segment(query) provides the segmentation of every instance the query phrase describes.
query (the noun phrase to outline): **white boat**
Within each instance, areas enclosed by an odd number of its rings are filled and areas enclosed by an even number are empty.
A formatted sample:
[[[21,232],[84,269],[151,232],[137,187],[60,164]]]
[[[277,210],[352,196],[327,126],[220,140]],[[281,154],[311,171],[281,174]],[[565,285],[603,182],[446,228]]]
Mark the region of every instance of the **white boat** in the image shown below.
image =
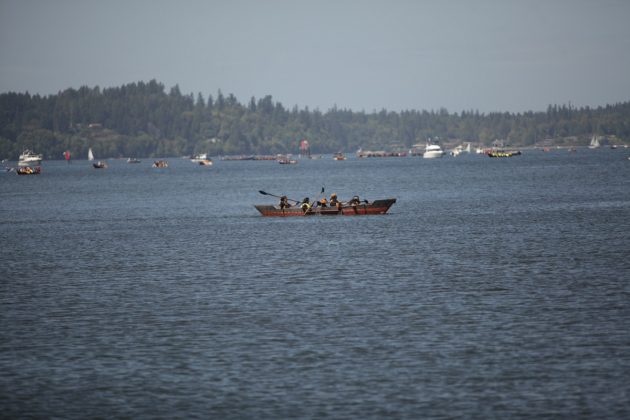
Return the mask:
[[[99,160],[98,162],[92,163],[93,167],[96,169],[104,169],[108,167],[107,163]],[[88,160],[92,162],[94,161],[94,156],[93,152],[91,148],[89,148],[88,153]]]
[[[588,147],[592,149],[600,147],[599,136],[593,136],[590,143]]]
[[[464,150],[463,146],[461,145],[458,146],[451,150],[450,154],[455,157],[461,154]]]
[[[195,163],[199,163],[203,161],[207,161],[208,160],[207,155],[207,153],[203,153],[201,154],[197,154],[190,157],[191,162]]]
[[[42,154],[37,154],[26,148],[19,157],[18,165],[21,166],[39,165],[43,158]]]
[[[443,157],[445,153],[438,144],[433,144],[427,143],[423,154],[423,158],[439,158]]]

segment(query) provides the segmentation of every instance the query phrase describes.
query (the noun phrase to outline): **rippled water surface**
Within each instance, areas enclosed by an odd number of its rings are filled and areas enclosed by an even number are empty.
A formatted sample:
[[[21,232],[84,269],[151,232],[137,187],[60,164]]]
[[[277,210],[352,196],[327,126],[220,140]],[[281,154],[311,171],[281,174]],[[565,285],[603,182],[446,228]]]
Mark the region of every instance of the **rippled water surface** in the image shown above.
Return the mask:
[[[495,159],[472,155],[432,160],[416,158],[355,159],[339,162],[327,158],[286,165],[262,161],[217,161],[208,169],[181,159],[169,159],[170,168],[153,170],[148,159],[137,165],[111,160],[107,170],[95,170],[86,162],[44,162],[41,176],[0,175],[0,409],[6,417],[106,417],[265,418],[572,417],[621,418],[630,416],[630,153],[626,150],[531,151],[515,158]],[[277,202],[257,191],[315,198],[322,186],[346,199],[357,193],[367,199],[394,197],[398,200],[387,215],[358,217],[262,218],[252,205]]]

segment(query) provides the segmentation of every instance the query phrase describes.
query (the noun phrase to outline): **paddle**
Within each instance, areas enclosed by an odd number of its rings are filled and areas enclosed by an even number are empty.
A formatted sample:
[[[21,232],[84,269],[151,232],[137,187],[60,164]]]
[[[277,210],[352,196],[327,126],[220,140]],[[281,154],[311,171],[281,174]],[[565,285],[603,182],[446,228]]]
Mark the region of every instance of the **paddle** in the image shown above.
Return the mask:
[[[319,194],[312,203],[311,208],[310,206],[309,211],[312,207],[316,207],[319,203],[319,197],[323,194],[325,190],[324,186],[323,185]]]
[[[273,194],[260,190],[259,189],[259,193],[263,195],[267,195],[272,196],[277,198],[281,198],[283,197]],[[288,198],[287,199],[287,200],[292,201],[296,203],[300,203],[301,201]]]
[[[323,185],[321,189],[321,190],[315,201],[316,202],[320,201],[319,200],[319,198],[324,192],[325,190]]]

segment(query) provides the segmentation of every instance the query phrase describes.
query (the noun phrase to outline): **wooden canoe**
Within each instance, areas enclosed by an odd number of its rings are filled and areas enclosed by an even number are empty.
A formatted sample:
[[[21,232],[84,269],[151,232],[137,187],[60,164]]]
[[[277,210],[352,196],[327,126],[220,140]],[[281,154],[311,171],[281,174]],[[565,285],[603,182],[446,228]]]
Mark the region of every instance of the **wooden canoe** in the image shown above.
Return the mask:
[[[344,205],[339,209],[335,207],[314,207],[304,210],[299,206],[281,209],[279,206],[269,205],[255,205],[256,209],[264,216],[280,217],[299,216],[332,215],[331,216],[341,215],[345,216],[360,215],[364,215],[385,214],[396,201],[395,197],[387,199],[382,199],[367,203],[363,202],[356,205]]]

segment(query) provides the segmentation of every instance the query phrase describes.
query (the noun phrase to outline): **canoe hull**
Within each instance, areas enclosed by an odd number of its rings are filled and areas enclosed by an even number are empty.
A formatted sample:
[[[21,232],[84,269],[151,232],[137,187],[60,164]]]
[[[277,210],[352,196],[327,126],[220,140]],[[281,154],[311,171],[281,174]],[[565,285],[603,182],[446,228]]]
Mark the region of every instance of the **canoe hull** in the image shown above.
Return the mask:
[[[282,209],[276,206],[270,205],[255,205],[256,209],[264,216],[269,217],[282,217],[305,216],[337,216],[341,215],[346,216],[385,214],[396,201],[395,197],[390,199],[376,200],[371,203],[362,203],[355,206],[348,205],[344,206],[340,209],[333,207],[317,207],[304,211],[299,207],[294,207]]]

